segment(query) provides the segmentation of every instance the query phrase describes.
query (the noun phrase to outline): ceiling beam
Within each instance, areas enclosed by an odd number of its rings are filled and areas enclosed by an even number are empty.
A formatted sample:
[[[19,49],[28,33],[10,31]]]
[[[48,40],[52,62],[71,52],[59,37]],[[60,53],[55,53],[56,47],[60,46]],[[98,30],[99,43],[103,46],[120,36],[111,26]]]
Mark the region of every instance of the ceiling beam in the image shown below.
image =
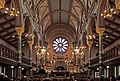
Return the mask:
[[[12,26],[15,26],[10,22],[8,21],[11,19],[7,19],[5,15],[4,17],[4,14],[0,13],[0,17],[1,15],[6,21],[8,23]],[[15,20],[15,17],[11,18]]]
[[[26,40],[28,39],[22,39],[22,44],[23,42],[26,43],[28,42]],[[18,42],[15,41],[17,41],[17,40],[14,40],[10,42],[16,42],[14,43],[15,46]],[[24,42],[25,41],[27,42]]]
[[[73,0],[70,0],[69,11],[72,12],[72,5],[73,7],[72,3],[73,5]],[[68,19],[67,21],[69,24],[70,20],[70,15],[68,15]]]
[[[0,23],[0,26],[2,26],[6,24],[8,21],[9,23],[14,21],[16,19],[14,18],[10,19],[9,20],[2,23]],[[5,20],[6,20],[6,19],[5,18]]]
[[[7,29],[7,31],[11,29],[11,28],[15,28],[13,26],[9,26],[11,27],[3,28],[4,29],[0,31],[0,33],[2,33],[6,31]]]
[[[118,38],[120,37],[118,36],[117,36],[107,31],[104,32],[104,33],[113,37]]]
[[[105,37],[108,35],[104,35],[104,39],[107,39],[113,41],[115,40],[111,38],[110,39],[110,35],[109,34],[108,38]]]
[[[104,34],[103,36],[104,38],[103,39],[103,43],[107,43],[105,44],[111,43],[108,41],[104,39],[110,39],[111,41],[115,41],[114,40],[108,37],[109,38],[105,38]],[[93,40],[97,40],[99,43],[99,38],[97,34],[98,33],[94,33],[96,38]]]
[[[41,19],[43,17],[48,7],[49,6],[46,6],[42,14],[41,15]]]
[[[4,40],[6,42],[10,45],[14,47],[16,46],[11,43],[12,42],[7,41],[9,40],[3,39],[1,36],[0,39]]]
[[[61,0],[59,0],[59,10],[61,11]],[[61,22],[61,13],[60,11],[59,14],[59,22]]]
[[[111,24],[115,24],[113,25],[120,27],[120,24],[112,21],[106,18],[105,20]]]
[[[106,29],[108,29],[117,33],[120,34],[120,31],[118,30],[115,29],[117,28],[113,28],[109,26],[106,26]]]
[[[18,33],[15,31],[11,31],[13,32],[9,32],[1,37],[3,37],[3,38],[7,36],[7,35],[11,35],[12,37],[12,34]]]
[[[50,0],[47,0],[49,8],[48,6],[49,10],[50,13],[52,10],[50,2]],[[53,23],[53,16],[54,15],[50,14],[51,23]]]
[[[12,39],[17,39],[17,35],[13,35],[16,36],[14,38],[11,36],[8,38],[6,39],[8,40]]]
[[[110,42],[104,39],[103,40],[103,44],[106,44],[106,46],[109,42],[110,44]],[[97,37],[92,41],[95,41],[99,43],[99,38]]]

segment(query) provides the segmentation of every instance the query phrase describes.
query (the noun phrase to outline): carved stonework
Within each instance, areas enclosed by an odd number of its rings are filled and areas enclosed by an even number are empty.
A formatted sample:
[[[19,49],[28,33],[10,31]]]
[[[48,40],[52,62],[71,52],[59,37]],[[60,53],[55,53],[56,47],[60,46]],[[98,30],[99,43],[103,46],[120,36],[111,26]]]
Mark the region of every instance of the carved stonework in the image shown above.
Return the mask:
[[[21,37],[23,32],[24,32],[24,28],[22,27],[16,27],[15,30],[16,30],[19,37]]]
[[[0,9],[3,8],[4,8],[5,4],[5,0],[0,0]]]
[[[116,9],[119,9],[120,11],[120,0],[117,0],[115,1]]]

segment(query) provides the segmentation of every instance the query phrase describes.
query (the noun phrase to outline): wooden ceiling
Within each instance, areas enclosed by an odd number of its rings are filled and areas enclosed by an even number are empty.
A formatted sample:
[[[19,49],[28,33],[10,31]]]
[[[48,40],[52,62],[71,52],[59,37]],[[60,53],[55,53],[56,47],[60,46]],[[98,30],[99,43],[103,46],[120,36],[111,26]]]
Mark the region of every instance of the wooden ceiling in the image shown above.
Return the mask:
[[[39,22],[38,21],[39,26],[40,24],[43,25],[38,27],[40,27],[40,31],[44,31],[48,28],[46,27],[50,27],[50,25],[57,23],[64,23],[70,25],[77,31],[78,31],[83,27],[86,20],[86,15],[90,14],[88,13],[91,8],[94,2],[94,5],[96,5],[96,0],[42,0],[42,3],[41,0],[34,0],[34,5],[36,13],[37,14],[35,18],[37,18]],[[15,47],[17,46],[17,40],[18,40],[17,36],[17,32],[15,30],[15,17],[12,17],[6,14],[5,14],[3,10],[0,10],[0,38],[7,42]],[[106,29],[103,36],[104,39],[103,40],[104,47],[108,46],[116,41],[120,38],[120,10],[117,10],[117,13],[110,18],[107,18],[105,19]],[[22,46],[27,45],[27,38],[25,36],[27,32],[28,29],[26,25],[25,28],[25,32],[23,33],[22,40]],[[93,29],[93,33],[95,37],[93,45],[97,47],[99,47],[95,44],[98,44],[98,39],[99,41],[98,35],[95,30],[96,30],[95,26]],[[110,1],[110,5],[115,8],[114,0],[108,0]]]

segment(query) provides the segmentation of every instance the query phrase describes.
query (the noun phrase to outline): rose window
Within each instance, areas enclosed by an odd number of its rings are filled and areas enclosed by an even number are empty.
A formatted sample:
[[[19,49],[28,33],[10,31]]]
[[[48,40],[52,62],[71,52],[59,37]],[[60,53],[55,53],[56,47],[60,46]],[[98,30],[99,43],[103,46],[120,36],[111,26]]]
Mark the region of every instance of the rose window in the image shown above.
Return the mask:
[[[56,38],[53,42],[53,49],[54,49],[56,53],[62,53],[66,52],[66,51],[68,48],[68,41],[64,38]]]

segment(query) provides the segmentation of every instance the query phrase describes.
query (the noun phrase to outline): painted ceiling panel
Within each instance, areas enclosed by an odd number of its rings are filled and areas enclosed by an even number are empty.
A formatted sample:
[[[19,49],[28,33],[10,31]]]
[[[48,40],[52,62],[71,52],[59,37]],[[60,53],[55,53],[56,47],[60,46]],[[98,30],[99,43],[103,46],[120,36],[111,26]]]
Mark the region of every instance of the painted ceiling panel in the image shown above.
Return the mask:
[[[39,8],[39,14],[42,15],[46,8],[46,6]]]
[[[59,8],[59,0],[50,0],[51,10],[52,11],[60,9]]]
[[[55,13],[54,15],[53,13],[53,21],[54,23],[58,23],[59,21],[59,13]]]
[[[43,17],[47,14],[49,13],[49,9],[50,8],[46,7],[42,14],[42,18]]]
[[[60,10],[65,10],[69,11],[70,9],[70,1],[72,0],[50,0],[51,10],[52,11],[62,9]],[[53,20],[54,23],[58,23],[59,21],[65,23],[67,23],[68,19],[68,14],[60,13],[62,14],[58,13],[54,13],[52,16]],[[60,3],[60,1],[61,1],[61,2]],[[60,6],[60,4],[61,4],[61,5]],[[60,9],[60,7],[61,7],[61,8]]]
[[[67,23],[68,21],[68,14],[62,13],[61,15],[61,19],[62,21],[60,22]]]
[[[72,0],[61,0],[61,5],[62,3],[61,9],[66,10],[70,11],[69,10],[70,6],[70,1]]]

